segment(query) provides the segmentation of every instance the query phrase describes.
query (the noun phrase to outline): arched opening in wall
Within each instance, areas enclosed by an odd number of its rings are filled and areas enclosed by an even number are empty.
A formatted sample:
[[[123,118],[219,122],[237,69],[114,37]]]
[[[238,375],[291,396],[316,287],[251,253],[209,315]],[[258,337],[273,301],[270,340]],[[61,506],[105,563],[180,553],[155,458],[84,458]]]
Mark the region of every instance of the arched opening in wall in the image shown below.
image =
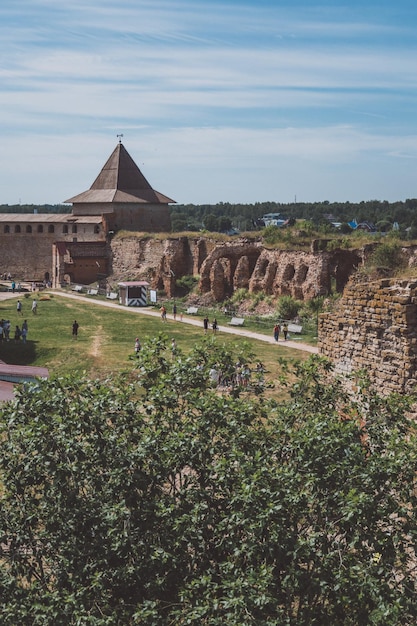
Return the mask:
[[[77,226],[78,225],[74,224],[72,226],[72,233],[77,233]]]
[[[37,228],[37,232],[39,233],[43,233],[43,225],[41,224],[39,224]]]
[[[48,224],[48,233],[54,233],[54,225],[50,224],[49,226]]]
[[[291,281],[294,277],[295,273],[295,269],[293,265],[291,264],[290,264],[286,266],[282,276],[282,280],[285,281]]]
[[[29,223],[26,227],[26,233],[32,233],[32,227]]]
[[[305,264],[302,264],[299,268],[297,272],[297,281],[299,284],[305,282],[309,269]]]
[[[231,259],[226,257],[222,257],[219,262],[223,270],[224,277],[223,282],[225,295],[231,296],[233,292],[233,279],[234,269],[232,266]],[[213,291],[213,284],[212,289]]]
[[[10,233],[10,227],[7,223],[5,226],[4,224],[4,233],[6,234]]]
[[[277,261],[270,261],[267,266],[265,270],[264,285],[263,289],[266,294],[274,294],[274,282],[276,277],[277,271]]]
[[[20,233],[21,231],[21,226],[19,225],[15,225],[15,226],[14,232],[16,233]]]
[[[63,234],[68,234],[68,226],[69,225],[65,224],[63,226]]]
[[[46,284],[49,283],[50,278],[50,274],[47,270],[44,275],[44,279]]]
[[[259,263],[259,273],[261,276],[265,276],[267,269],[270,263],[269,259],[265,259]]]

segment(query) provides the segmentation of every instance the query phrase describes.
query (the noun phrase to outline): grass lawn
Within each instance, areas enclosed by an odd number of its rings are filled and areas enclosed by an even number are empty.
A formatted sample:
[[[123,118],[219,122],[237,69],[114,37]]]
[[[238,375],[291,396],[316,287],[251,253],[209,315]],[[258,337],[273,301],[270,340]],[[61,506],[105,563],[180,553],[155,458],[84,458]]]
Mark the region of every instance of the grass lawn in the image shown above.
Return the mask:
[[[186,353],[203,337],[203,329],[170,318],[165,324],[157,317],[141,314],[139,309],[129,309],[119,306],[112,308],[105,307],[92,300],[91,304],[75,298],[71,299],[54,294],[43,293],[20,298],[23,306],[23,316],[17,316],[16,305],[18,297],[0,302],[0,317],[11,321],[10,342],[0,341],[0,359],[11,364],[43,366],[48,368],[51,377],[77,372],[92,378],[101,378],[113,372],[132,368],[129,358],[134,352],[135,336],[139,337],[142,343],[162,331],[168,339],[175,338],[179,349]],[[306,360],[309,355],[299,350],[295,351],[280,345],[269,344],[224,333],[220,331],[213,340],[228,345],[244,341],[250,345],[257,358],[262,361],[269,372],[268,379],[276,380],[281,368],[278,362],[279,356],[292,361]],[[14,341],[14,331],[16,324],[21,325],[25,318],[28,322],[29,331],[27,343]],[[79,322],[79,332],[77,341],[72,338],[72,324],[75,319]],[[34,296],[38,301],[38,315],[32,315],[31,306]]]

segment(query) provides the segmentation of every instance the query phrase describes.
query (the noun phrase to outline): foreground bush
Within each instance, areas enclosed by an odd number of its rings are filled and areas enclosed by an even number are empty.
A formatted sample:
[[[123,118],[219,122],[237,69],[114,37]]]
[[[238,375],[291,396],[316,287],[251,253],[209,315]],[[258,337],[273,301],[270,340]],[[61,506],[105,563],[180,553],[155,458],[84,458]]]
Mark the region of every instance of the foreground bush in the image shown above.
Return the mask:
[[[416,478],[417,450],[415,432],[405,417],[406,403],[397,397],[381,400],[367,391],[353,403],[336,383],[322,383],[324,362],[314,359],[299,369],[292,400],[284,405],[268,403],[246,391],[229,392],[212,389],[209,368],[214,364],[225,371],[247,355],[229,353],[213,339],[197,346],[191,355],[172,354],[160,337],[143,348],[131,372],[123,378],[102,383],[77,379],[55,380],[25,392],[2,410],[3,438],[0,466],[2,484],[0,518],[1,541],[0,610],[3,625],[161,625],[175,624],[214,625],[306,625],[413,624],[416,618]]]

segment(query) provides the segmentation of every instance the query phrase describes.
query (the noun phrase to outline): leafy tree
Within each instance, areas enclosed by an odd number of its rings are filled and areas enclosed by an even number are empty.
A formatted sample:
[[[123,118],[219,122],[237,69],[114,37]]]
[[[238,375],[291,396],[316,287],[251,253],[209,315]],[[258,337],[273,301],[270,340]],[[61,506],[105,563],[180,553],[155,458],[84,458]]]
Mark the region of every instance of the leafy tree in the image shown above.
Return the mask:
[[[228,375],[237,360],[251,362],[246,346],[237,347],[238,354],[230,352],[216,339],[207,339],[190,354],[172,356],[164,338],[160,337],[143,346],[134,369],[121,378],[102,382],[76,379],[54,380],[26,390],[3,409],[3,443],[0,461],[1,480],[0,609],[4,625],[165,625],[169,624],[214,625],[395,625],[416,623],[416,479],[417,451],[414,425],[407,422],[405,398],[378,398],[363,384],[362,393],[354,402],[334,379],[326,384],[327,362],[316,358],[296,368],[291,401],[268,403],[236,388],[235,394],[212,389],[208,369],[214,365]]]
[[[215,214],[210,213],[212,214],[207,214],[204,218],[204,226],[206,230],[213,232],[218,230],[218,219]]]
[[[232,227],[232,222],[230,218],[225,216],[222,216],[218,218],[218,224],[217,226],[219,231],[222,232],[230,230]]]

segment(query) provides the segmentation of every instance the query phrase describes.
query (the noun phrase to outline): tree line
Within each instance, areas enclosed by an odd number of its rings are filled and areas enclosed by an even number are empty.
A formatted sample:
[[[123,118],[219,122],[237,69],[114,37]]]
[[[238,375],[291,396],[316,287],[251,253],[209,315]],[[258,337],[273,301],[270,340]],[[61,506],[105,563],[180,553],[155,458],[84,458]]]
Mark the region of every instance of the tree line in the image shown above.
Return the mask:
[[[413,229],[417,234],[417,198],[393,202],[375,200],[363,201],[358,203],[344,202],[295,202],[291,203],[263,202],[248,204],[222,202],[215,204],[180,204],[171,206],[172,232],[207,230],[211,232],[225,232],[235,229],[242,231],[258,230],[264,226],[259,220],[267,213],[280,213],[285,218],[291,220],[308,220],[316,226],[337,222],[346,224],[355,219],[357,223],[370,222],[380,231],[390,230],[395,222],[399,225],[400,230]],[[0,213],[70,213],[72,209],[70,205],[33,205],[28,204],[10,205],[2,204],[0,208]]]
[[[357,223],[366,222],[371,222],[380,230],[389,230],[396,221],[400,229],[417,228],[417,199],[406,199],[408,200],[390,203],[386,201],[373,200],[356,203],[346,202],[342,203],[338,202],[331,203],[327,201],[310,203],[295,202],[286,204],[275,202],[263,202],[251,204],[242,204],[220,203],[213,205],[176,205],[171,208],[172,229],[174,232],[186,230],[212,230],[221,232],[233,228],[243,231],[257,230],[263,226],[259,220],[267,213],[280,213],[285,219],[294,220],[307,220],[318,226],[332,222],[347,223],[355,219]]]

